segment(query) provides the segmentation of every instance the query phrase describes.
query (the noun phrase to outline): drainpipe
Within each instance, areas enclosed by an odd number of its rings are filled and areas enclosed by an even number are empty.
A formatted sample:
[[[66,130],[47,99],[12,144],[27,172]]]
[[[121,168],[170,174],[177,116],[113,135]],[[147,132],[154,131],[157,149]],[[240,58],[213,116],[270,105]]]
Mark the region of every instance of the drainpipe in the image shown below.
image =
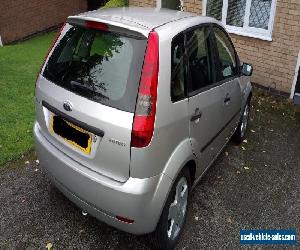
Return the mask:
[[[184,11],[184,1],[182,0],[180,0],[180,4],[179,8],[180,6],[180,11]]]

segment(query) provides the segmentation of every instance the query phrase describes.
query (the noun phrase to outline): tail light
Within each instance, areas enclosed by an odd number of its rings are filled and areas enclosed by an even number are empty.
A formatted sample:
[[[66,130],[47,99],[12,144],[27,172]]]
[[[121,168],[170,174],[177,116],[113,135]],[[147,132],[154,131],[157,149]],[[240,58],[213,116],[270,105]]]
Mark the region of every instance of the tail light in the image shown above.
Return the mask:
[[[109,29],[107,24],[99,22],[91,21],[86,21],[85,23],[85,27],[93,29],[103,30],[104,31],[108,31],[108,29]]]
[[[139,148],[148,146],[152,138],[153,134],[155,118],[156,110],[157,93],[159,60],[159,41],[158,34],[152,30],[149,35],[147,47],[145,55],[143,67],[140,82],[136,107],[133,123],[131,138],[131,146]]]
[[[62,26],[54,39],[54,42],[53,40],[52,44],[49,49],[45,57],[43,62],[37,75],[36,80],[37,81],[43,67],[47,58],[52,50],[57,41],[60,36],[62,31],[66,24],[65,22]]]

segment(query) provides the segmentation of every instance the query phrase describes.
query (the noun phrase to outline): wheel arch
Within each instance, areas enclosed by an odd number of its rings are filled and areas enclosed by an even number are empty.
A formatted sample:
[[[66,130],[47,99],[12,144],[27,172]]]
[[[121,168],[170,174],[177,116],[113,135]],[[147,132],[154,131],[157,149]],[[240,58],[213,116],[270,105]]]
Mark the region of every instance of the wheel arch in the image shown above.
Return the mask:
[[[193,153],[192,147],[191,145],[190,138],[187,138],[187,139],[180,143],[173,152],[170,157],[163,171],[163,174],[169,177],[171,181],[171,182],[168,188],[163,201],[161,204],[160,211],[159,213],[161,217],[161,215],[173,186],[178,176],[184,168],[188,168],[190,174],[191,180],[191,188],[195,180],[196,168],[196,157]],[[159,219],[157,222],[158,223]]]
[[[184,167],[188,167],[191,175],[192,180],[194,181],[195,177],[196,169],[196,157],[193,153],[192,146],[190,140],[190,138],[187,138],[187,139],[180,143],[175,149],[171,155],[163,171],[163,173],[169,177],[173,183],[180,172],[181,172]]]

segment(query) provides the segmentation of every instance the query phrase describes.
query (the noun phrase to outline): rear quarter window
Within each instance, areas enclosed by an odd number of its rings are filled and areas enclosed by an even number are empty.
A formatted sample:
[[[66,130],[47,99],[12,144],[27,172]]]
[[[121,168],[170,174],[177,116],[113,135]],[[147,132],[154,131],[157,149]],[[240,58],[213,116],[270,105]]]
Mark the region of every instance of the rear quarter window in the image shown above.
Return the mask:
[[[184,57],[185,53],[184,42],[184,36],[185,35],[181,34],[177,36],[172,40],[171,51],[171,98],[172,102],[176,102],[181,100],[185,98],[185,79],[186,81],[185,72]]]

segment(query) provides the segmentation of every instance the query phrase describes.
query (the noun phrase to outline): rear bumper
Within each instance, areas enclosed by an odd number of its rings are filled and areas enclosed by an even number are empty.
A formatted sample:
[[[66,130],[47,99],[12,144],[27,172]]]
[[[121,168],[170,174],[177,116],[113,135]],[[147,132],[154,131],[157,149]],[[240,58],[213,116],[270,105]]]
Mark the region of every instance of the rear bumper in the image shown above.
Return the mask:
[[[34,124],[34,134],[36,145],[36,149],[41,165],[47,172],[54,185],[63,192],[66,197],[67,197],[83,210],[87,211],[91,215],[104,222],[112,226],[124,231],[135,234],[144,234],[154,231],[158,221],[169,190],[172,184],[171,179],[163,174],[148,178],[143,179],[133,178],[129,178],[126,182],[122,183],[103,176],[83,166],[70,158],[50,143],[41,133],[38,123]],[[122,222],[116,219],[117,215],[134,220],[132,224]]]

